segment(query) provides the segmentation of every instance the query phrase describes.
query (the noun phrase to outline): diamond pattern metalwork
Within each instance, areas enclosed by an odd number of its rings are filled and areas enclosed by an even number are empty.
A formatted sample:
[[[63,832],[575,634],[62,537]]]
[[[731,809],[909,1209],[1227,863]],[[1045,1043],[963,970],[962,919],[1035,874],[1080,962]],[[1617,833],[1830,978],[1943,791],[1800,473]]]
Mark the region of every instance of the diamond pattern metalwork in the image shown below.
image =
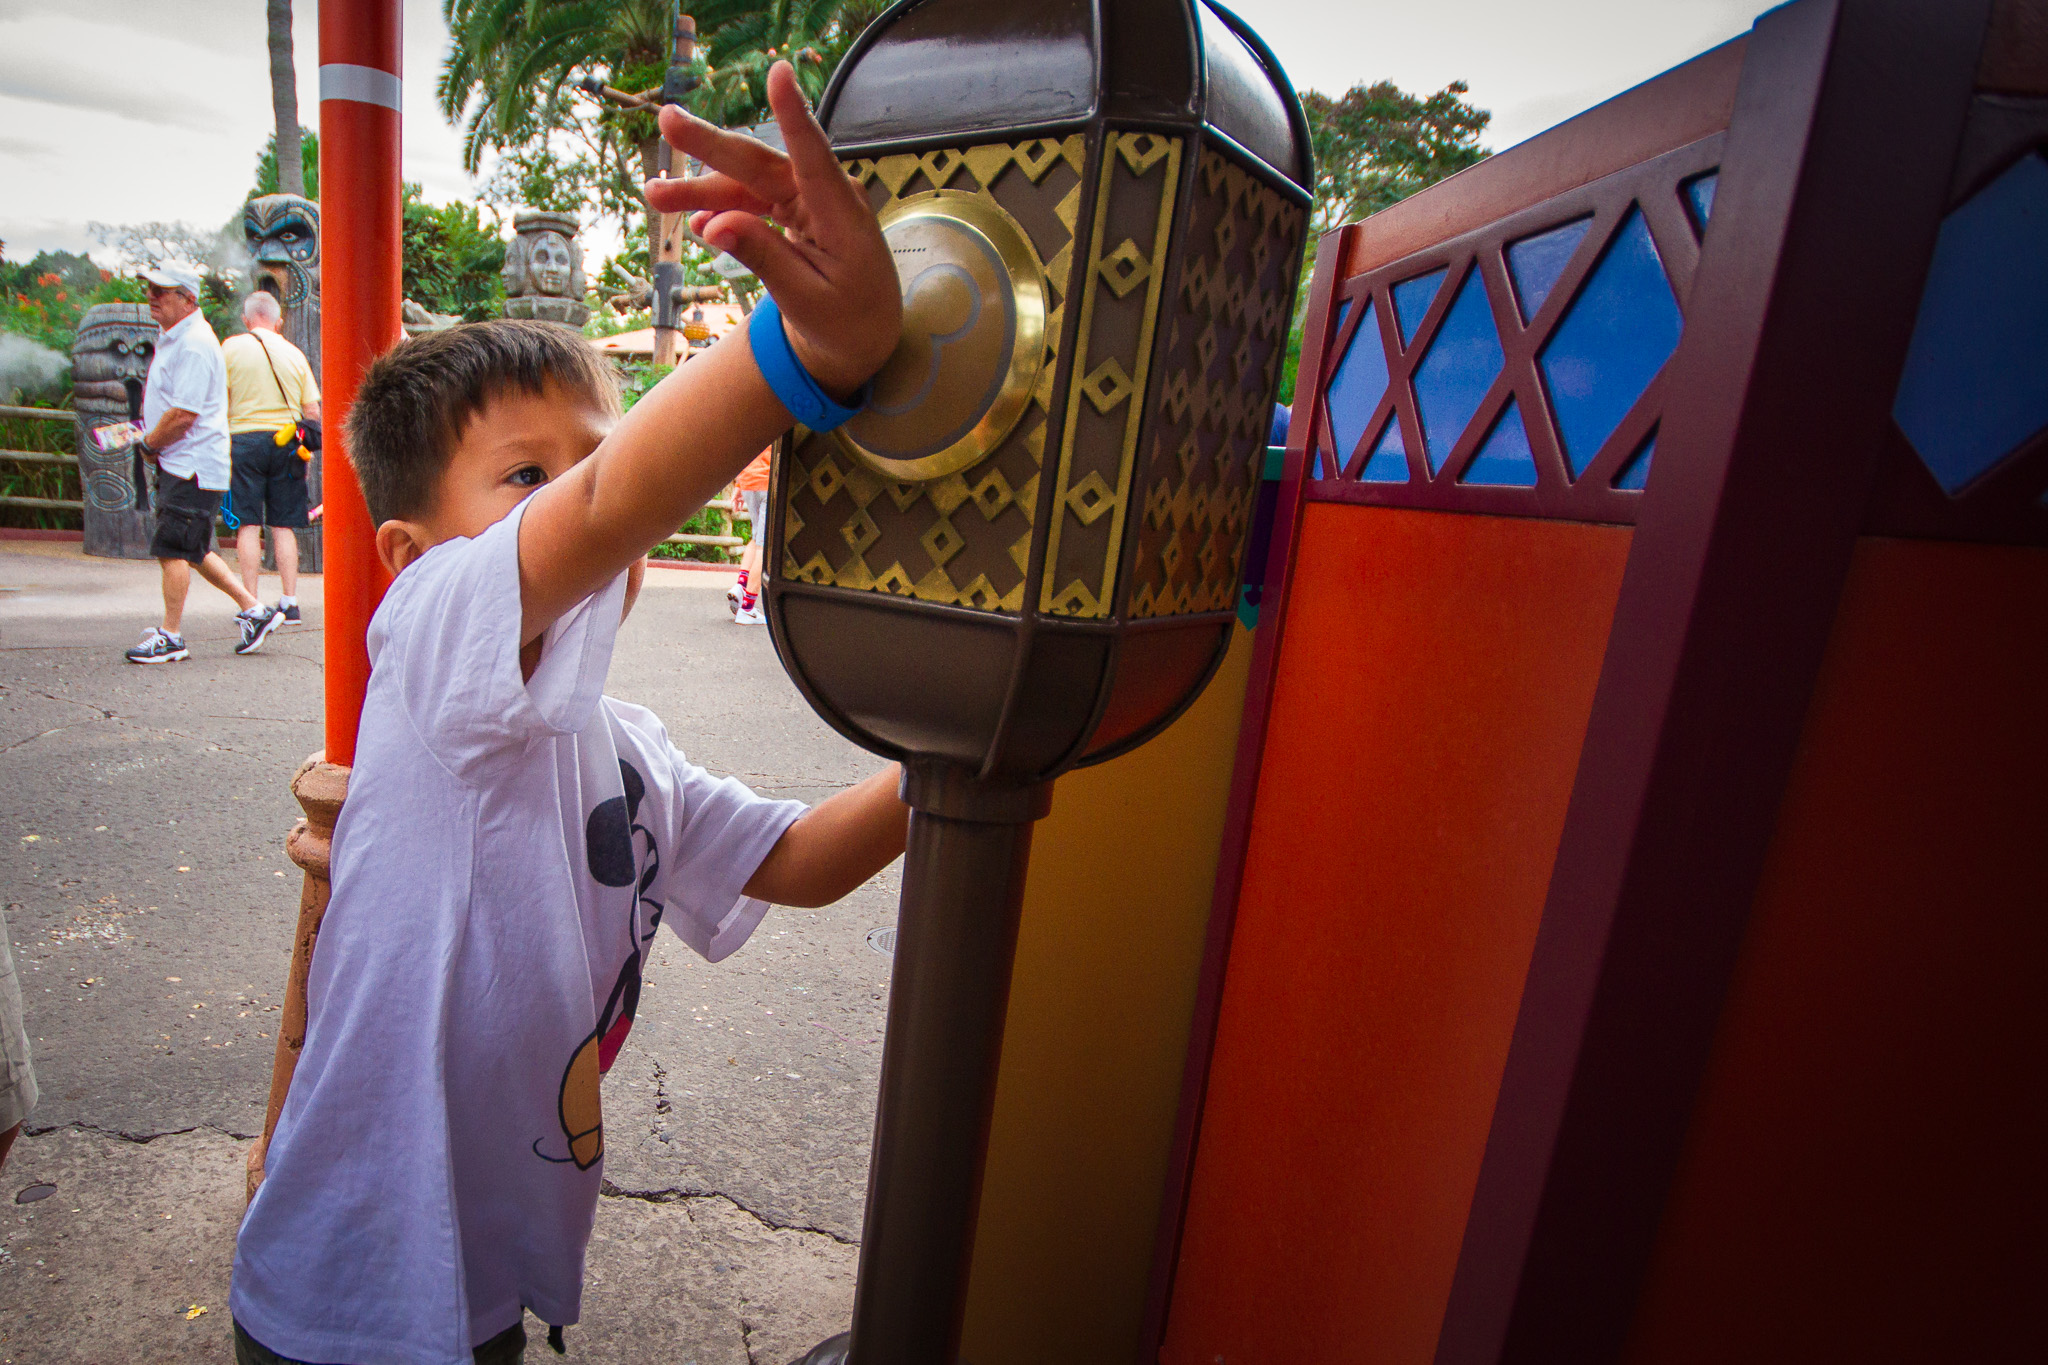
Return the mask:
[[[840,463],[830,439],[798,429],[777,466],[783,505],[782,574],[814,584],[888,593],[994,612],[1021,611],[1050,413],[1058,333],[1074,271],[1074,227],[1079,215],[1087,139],[1078,135],[942,148],[842,163],[878,212],[890,202],[942,188],[990,200],[1016,220],[1046,267],[1049,296],[1047,359],[1033,405],[1004,444],[983,462],[951,478],[920,485],[888,482]]]
[[[1127,238],[1114,252],[1103,260],[1099,268],[1103,278],[1119,298],[1124,297],[1150,274],[1150,265],[1145,255],[1133,240]]]
[[[920,538],[920,543],[932,559],[935,566],[942,567],[957,555],[965,545],[965,540],[954,527],[949,519],[942,517]]]
[[[1080,389],[1091,401],[1098,412],[1106,414],[1112,408],[1123,402],[1131,393],[1134,382],[1118,360],[1112,355],[1081,381]]]
[[[1171,239],[1175,196],[1182,172],[1183,141],[1152,132],[1110,133],[1100,169],[1071,371],[1077,378],[1064,410],[1059,464],[1038,609],[1050,615],[1101,619],[1112,609],[1144,405],[1138,399],[1146,389],[1160,316],[1164,268]]]
[[[1083,526],[1091,526],[1115,501],[1115,494],[1104,481],[1099,472],[1091,471],[1083,482],[1075,486],[1063,500]]]
[[[1244,546],[1263,458],[1306,224],[1304,212],[1219,151],[1203,152],[1188,245],[1171,293],[1161,397],[1137,477],[1142,508],[1127,612],[1134,619],[1234,609]]]

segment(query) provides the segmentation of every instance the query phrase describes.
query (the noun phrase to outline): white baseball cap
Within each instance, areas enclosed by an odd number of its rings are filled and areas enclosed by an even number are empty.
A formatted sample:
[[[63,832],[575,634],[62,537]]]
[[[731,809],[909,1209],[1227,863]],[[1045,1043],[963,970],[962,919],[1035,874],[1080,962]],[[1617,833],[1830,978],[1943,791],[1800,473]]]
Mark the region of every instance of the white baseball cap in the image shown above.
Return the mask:
[[[162,288],[183,290],[197,303],[201,293],[201,278],[195,271],[173,264],[165,264],[145,269],[139,272],[141,278]]]

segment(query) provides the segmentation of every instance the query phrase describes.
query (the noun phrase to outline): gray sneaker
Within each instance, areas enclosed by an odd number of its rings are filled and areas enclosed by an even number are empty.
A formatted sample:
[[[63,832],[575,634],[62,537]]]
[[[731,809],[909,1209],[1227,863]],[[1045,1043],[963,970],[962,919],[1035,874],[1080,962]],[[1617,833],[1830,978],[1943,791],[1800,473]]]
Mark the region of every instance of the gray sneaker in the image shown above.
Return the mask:
[[[127,651],[125,656],[129,662],[141,665],[150,665],[189,660],[189,652],[181,636],[170,635],[158,627],[150,627],[144,633],[139,643]]]
[[[267,639],[284,621],[284,613],[276,606],[259,605],[237,614],[236,620],[240,628],[241,638],[234,651],[237,655],[246,655],[257,651]]]

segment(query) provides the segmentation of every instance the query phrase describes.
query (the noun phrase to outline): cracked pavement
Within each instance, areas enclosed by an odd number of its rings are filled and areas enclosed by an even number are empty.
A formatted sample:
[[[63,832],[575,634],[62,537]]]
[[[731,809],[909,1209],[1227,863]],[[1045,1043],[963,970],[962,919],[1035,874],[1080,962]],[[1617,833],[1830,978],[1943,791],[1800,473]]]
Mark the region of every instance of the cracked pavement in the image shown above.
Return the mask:
[[[119,656],[157,613],[156,565],[83,559],[74,543],[0,542],[0,837],[10,850],[0,880],[43,1096],[0,1181],[0,1362],[227,1361],[226,1291],[247,1140],[260,1129],[300,883],[282,840],[299,813],[286,785],[298,763],[322,743],[318,578],[301,581],[307,627],[275,635],[258,656],[234,657],[231,603],[197,583],[186,608],[191,662],[138,669]],[[900,867],[892,867],[837,905],[816,912],[776,908],[746,948],[713,968],[664,934],[651,956],[634,1032],[605,1083],[606,1185],[589,1259],[583,1323],[568,1332],[572,1360],[713,1365],[782,1365],[846,1324],[850,1309],[890,963],[865,945],[868,930],[893,923]],[[778,666],[766,634],[727,621],[723,575],[656,569],[618,643],[608,691],[652,708],[693,761],[774,794],[816,801],[879,765],[816,719]],[[17,1205],[20,1191],[54,1183],[49,1197]]]

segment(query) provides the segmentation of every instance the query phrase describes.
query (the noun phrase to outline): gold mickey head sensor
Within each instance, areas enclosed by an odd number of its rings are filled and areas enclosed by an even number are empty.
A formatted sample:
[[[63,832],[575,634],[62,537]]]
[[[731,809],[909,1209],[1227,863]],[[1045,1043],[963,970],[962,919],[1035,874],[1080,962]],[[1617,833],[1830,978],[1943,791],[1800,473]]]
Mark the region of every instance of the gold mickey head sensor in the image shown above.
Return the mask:
[[[1046,286],[1043,267],[1023,230],[997,203],[978,195],[941,190],[907,198],[886,208],[879,221],[896,263],[903,292],[903,334],[894,352],[875,378],[870,404],[833,433],[842,448],[867,468],[895,482],[927,482],[965,470],[995,451],[1023,416],[1045,363]]]

